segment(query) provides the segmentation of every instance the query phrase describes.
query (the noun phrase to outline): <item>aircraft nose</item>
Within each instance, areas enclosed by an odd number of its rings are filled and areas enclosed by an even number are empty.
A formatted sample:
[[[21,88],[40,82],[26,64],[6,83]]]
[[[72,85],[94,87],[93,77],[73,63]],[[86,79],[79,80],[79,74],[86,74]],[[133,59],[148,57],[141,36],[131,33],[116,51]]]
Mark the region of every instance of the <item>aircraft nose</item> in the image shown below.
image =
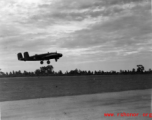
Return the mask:
[[[60,54],[61,57],[64,55]]]

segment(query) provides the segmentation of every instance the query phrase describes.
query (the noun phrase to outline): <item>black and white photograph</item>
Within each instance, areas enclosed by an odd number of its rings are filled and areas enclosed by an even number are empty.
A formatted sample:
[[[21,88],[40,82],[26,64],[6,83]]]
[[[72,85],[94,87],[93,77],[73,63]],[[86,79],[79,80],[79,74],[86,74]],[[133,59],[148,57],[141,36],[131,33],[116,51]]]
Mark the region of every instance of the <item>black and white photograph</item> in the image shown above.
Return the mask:
[[[0,120],[151,120],[152,118],[152,8],[152,4],[151,0],[0,0]]]

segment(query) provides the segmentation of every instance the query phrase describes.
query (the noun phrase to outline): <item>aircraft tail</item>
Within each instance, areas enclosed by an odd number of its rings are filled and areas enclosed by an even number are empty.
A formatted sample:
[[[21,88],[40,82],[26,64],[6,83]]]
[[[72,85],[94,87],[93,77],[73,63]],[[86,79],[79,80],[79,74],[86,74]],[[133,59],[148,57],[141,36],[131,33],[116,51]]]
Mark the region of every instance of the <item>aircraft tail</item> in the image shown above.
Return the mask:
[[[24,52],[24,57],[25,59],[29,59],[29,53],[28,52]]]
[[[18,60],[24,59],[23,58],[23,57],[21,53],[19,53],[17,54]]]

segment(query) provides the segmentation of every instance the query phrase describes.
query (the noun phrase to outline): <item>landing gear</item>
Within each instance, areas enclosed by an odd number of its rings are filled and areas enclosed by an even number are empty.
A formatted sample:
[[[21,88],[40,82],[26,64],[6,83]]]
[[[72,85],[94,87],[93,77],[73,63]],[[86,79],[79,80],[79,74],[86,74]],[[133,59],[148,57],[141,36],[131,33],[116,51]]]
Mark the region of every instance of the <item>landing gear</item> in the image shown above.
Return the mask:
[[[50,61],[48,59],[47,64],[50,64]]]
[[[43,64],[43,61],[40,61],[40,64]]]
[[[58,59],[55,59],[56,63]]]

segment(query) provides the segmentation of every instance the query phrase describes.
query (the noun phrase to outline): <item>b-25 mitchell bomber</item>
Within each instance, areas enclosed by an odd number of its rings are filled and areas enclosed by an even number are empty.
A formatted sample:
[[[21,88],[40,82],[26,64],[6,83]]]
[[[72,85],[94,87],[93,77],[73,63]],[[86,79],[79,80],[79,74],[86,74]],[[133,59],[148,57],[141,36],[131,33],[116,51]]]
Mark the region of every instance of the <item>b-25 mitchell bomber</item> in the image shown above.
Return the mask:
[[[18,60],[23,61],[40,61],[40,64],[43,64],[43,61],[46,60],[47,60],[47,64],[50,64],[50,60],[49,62],[50,59],[55,59],[56,63],[58,59],[63,56],[61,53],[53,52],[51,53],[47,52],[49,53],[40,54],[36,54],[32,56],[31,55],[30,57],[28,52],[24,52],[24,57],[23,59],[22,53],[19,53],[17,54]]]

